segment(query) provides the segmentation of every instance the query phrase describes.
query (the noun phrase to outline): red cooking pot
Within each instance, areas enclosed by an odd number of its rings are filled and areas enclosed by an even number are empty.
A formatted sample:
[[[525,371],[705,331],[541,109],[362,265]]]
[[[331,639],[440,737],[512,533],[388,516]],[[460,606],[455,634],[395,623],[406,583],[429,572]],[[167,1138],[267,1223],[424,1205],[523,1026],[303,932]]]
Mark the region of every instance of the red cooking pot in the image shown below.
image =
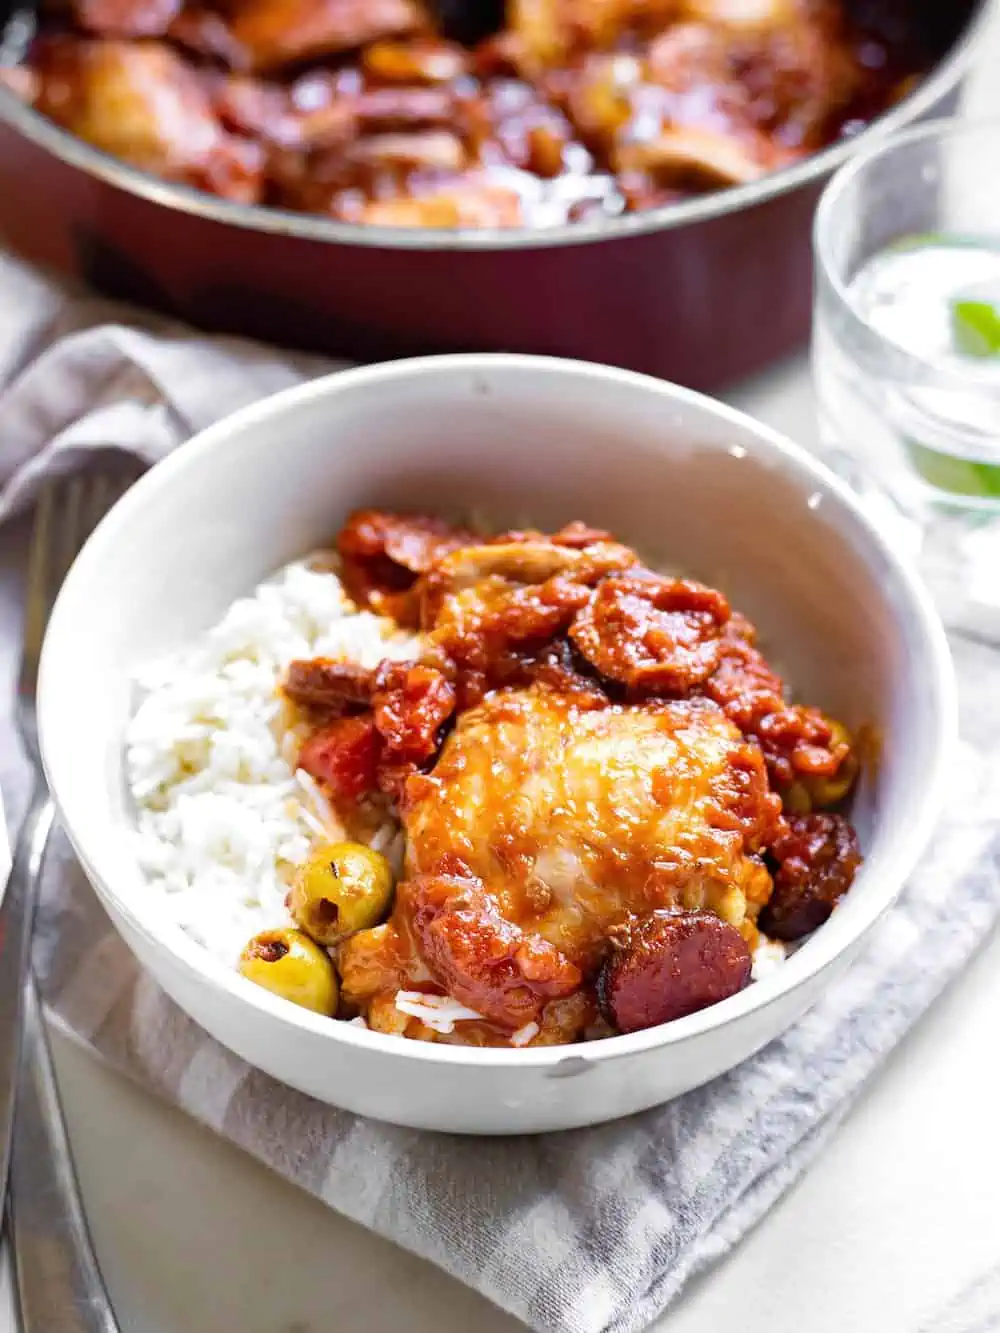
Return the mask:
[[[537,231],[428,231],[349,225],[320,217],[228,202],[150,176],[101,153],[65,132],[0,88],[0,232],[24,255],[119,297],[143,303],[210,330],[239,333],[312,350],[364,359],[468,349],[547,353],[598,361],[651,373],[697,388],[713,389],[760,369],[804,342],[811,322],[811,216],[825,180],[861,144],[897,128],[953,111],[993,0],[918,4],[940,62],[908,96],[858,136],[755,183],[645,212]]]

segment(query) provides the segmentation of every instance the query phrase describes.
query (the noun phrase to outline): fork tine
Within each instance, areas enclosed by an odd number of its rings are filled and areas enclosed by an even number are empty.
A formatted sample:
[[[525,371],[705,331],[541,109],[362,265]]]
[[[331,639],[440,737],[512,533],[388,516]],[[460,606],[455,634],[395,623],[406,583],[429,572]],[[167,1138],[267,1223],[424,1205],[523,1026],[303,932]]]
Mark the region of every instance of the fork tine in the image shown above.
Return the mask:
[[[27,570],[24,633],[19,690],[20,700],[33,703],[41,649],[50,612],[63,582],[80,550],[95,527],[136,478],[138,469],[123,459],[104,460],[91,469],[47,483],[37,503]]]
[[[90,535],[118,497],[114,479],[104,471],[100,471],[87,478],[87,488],[82,518],[83,529],[80,546]]]
[[[56,521],[56,482],[45,486],[37,502],[29,552],[26,578],[24,632],[19,689],[19,694],[33,697],[39,655],[48,617],[52,563],[53,533]]]
[[[85,537],[90,535],[103,518],[132,485],[140,473],[140,469],[133,459],[127,456],[113,458],[102,468],[91,473],[88,478],[90,484],[87,509],[85,515],[86,528]]]
[[[50,608],[80,547],[85,497],[86,481],[82,475],[72,475],[60,483],[57,495],[57,507],[55,515],[57,530],[53,535],[55,555],[55,562],[49,589],[49,604]]]

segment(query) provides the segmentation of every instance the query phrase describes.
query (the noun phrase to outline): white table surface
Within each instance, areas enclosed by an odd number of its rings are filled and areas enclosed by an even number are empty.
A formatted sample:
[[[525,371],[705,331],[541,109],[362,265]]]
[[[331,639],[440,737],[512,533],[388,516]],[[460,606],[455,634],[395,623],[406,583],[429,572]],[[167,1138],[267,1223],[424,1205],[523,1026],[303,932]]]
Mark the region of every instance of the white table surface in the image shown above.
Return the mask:
[[[751,1333],[931,1333],[947,1322],[948,1333],[977,1333],[1000,1328],[1000,1307],[995,1318],[945,1320],[943,1313],[963,1292],[1000,1271],[1000,1144],[996,1112],[1000,1078],[1000,938],[995,938],[883,1068],[813,1169],[716,1271],[695,1284],[654,1328],[660,1333],[717,1333],[732,1326]],[[343,1220],[57,1037],[55,1052],[83,1189],[99,1252],[124,1333],[397,1333],[516,1333],[522,1326],[438,1271]],[[804,442],[815,436],[807,366],[803,357],[729,396],[733,402]],[[967,102],[972,111],[1000,113],[1000,21],[996,22]],[[0,1274],[0,1332],[16,1326]]]

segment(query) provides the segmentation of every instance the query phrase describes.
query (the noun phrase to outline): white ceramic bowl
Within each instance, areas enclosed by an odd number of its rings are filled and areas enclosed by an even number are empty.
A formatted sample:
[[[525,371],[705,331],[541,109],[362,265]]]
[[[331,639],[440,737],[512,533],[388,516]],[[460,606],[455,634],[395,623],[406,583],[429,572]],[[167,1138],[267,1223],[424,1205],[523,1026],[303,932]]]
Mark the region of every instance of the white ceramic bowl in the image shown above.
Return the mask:
[[[665,1101],[735,1066],[797,1019],[857,950],[920,856],[935,821],[954,721],[954,681],[943,631],[922,589],[837,482],[798,448],[730,409],[688,391],[622,371],[542,358],[472,355],[404,361],[336,374],[252,406],[204,433],[142,479],[101,525],[71,571],[52,618],[41,671],[40,726],[46,768],[66,830],[101,900],[129,946],[175,1001],[227,1047],[280,1080],[333,1105],[405,1125],[469,1133],[526,1132],[568,1128],[612,1119]],[[850,892],[829,920],[787,964],[733,998],[669,1025],[588,1045],[532,1050],[473,1050],[401,1040],[329,1021],[273,997],[215,961],[164,916],[158,896],[145,885],[130,851],[121,748],[135,667],[199,634],[273,569],[331,538],[348,511],[362,503],[431,510],[487,508],[498,523],[559,524],[577,517],[608,527],[647,554],[724,589],[753,621],[797,692],[852,724],[872,723],[882,736],[881,761],[862,781],[854,813],[867,860]]]

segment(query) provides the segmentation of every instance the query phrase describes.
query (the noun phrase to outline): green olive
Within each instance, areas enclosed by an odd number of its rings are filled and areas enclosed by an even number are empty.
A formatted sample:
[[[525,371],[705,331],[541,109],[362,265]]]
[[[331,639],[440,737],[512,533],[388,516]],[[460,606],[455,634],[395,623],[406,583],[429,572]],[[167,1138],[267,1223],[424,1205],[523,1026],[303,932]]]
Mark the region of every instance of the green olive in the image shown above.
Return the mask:
[[[392,872],[385,856],[358,843],[343,842],[319,847],[297,871],[289,898],[289,907],[296,922],[306,933],[321,944],[330,945],[357,931],[375,926],[385,917],[390,905],[394,886]]]
[[[784,812],[789,815],[802,815],[810,813],[812,809],[812,801],[808,790],[802,781],[795,781],[782,791],[782,799]]]
[[[830,776],[810,775],[801,776],[800,782],[807,792],[813,808],[821,810],[835,806],[847,796],[859,772],[858,758],[851,749],[841,762],[837,772]],[[840,723],[828,718],[832,733],[831,744],[833,748],[843,744],[852,745],[852,740],[849,731]]]
[[[239,969],[243,976],[275,994],[312,1011],[331,1016],[335,1014],[338,1001],[338,985],[333,965],[328,955],[307,936],[298,930],[284,928],[265,931],[254,937],[245,948],[240,958]]]

